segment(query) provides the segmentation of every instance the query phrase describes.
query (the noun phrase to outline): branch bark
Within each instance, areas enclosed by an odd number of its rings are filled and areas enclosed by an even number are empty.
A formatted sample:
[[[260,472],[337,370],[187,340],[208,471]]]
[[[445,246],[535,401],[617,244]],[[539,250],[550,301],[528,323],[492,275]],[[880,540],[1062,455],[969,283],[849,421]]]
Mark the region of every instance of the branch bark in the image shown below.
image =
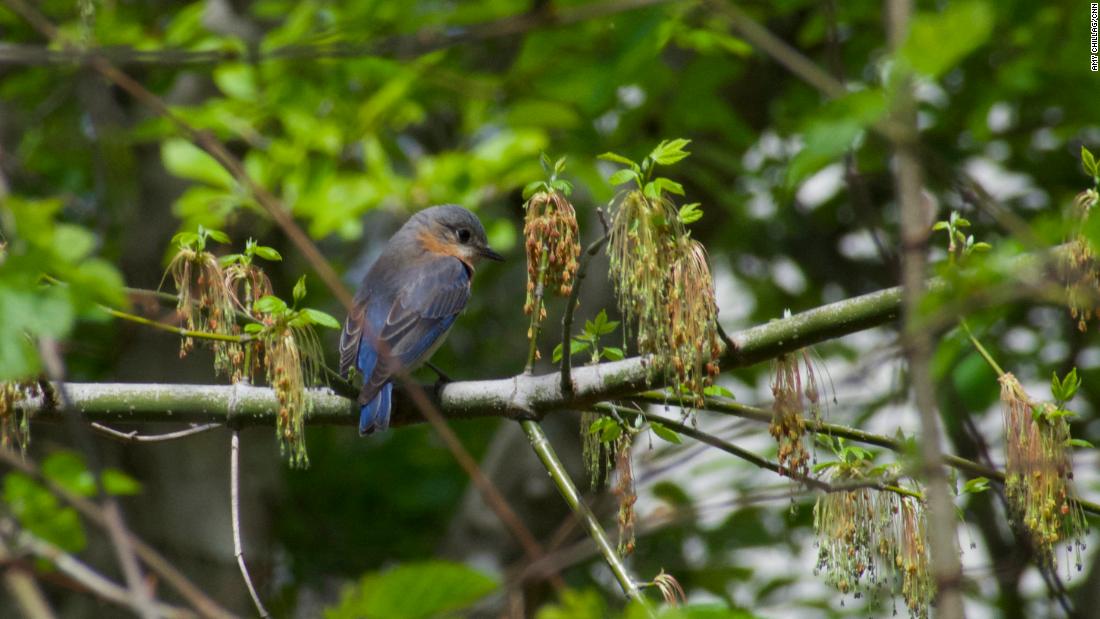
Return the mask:
[[[650,378],[645,359],[636,356],[624,360],[576,368],[572,372],[573,395],[565,395],[559,372],[499,379],[452,382],[437,390],[426,387],[422,390],[448,419],[466,419],[484,417],[527,418],[563,408],[577,408],[661,386]],[[231,423],[243,426],[272,425],[277,405],[274,393],[268,388],[243,385],[126,384],[122,383],[67,383],[66,391],[85,421],[103,423],[128,422]],[[734,350],[727,350],[722,361],[723,370],[743,367],[820,342],[891,322],[899,316],[900,288],[891,288],[837,302],[731,334]],[[311,408],[309,423],[353,425],[359,413],[353,401],[326,388],[308,390]],[[39,421],[60,421],[64,419],[54,395],[46,394],[20,404]],[[402,426],[426,421],[416,405],[403,393],[397,397],[391,426]]]

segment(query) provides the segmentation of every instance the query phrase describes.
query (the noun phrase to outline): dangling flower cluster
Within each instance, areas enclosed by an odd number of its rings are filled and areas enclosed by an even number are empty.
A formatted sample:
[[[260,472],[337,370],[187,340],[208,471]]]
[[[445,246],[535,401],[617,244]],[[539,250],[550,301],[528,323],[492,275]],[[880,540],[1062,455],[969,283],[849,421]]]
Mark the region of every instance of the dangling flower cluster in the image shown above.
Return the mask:
[[[540,321],[546,317],[544,290],[550,290],[566,298],[571,294],[577,272],[580,249],[578,242],[579,232],[575,209],[564,194],[553,189],[536,192],[524,205],[526,212],[524,231],[527,257],[528,277],[524,312],[528,315],[535,314],[535,320]],[[533,326],[527,335],[534,338]]]
[[[721,352],[717,332],[717,305],[705,247],[686,233],[677,240],[679,248],[670,272],[669,309],[669,319],[671,328],[672,364],[681,387],[696,396],[696,403],[701,404],[705,388],[711,384],[719,371],[717,360]]]
[[[901,594],[912,617],[927,617],[929,608],[935,596],[936,590],[931,570],[929,550],[926,544],[927,536],[927,523],[926,514],[921,503],[912,498],[890,494],[891,498],[901,506],[901,519],[897,523],[901,530],[894,531],[898,544],[895,553],[895,572],[901,581]]]
[[[618,551],[620,555],[625,556],[633,553],[635,546],[635,531],[636,515],[634,507],[637,499],[632,462],[632,448],[633,436],[631,432],[623,431],[615,443],[615,456],[617,483],[613,491],[619,501],[618,518],[617,517],[619,534]]]
[[[827,582],[843,594],[853,593],[858,599],[866,592],[875,593],[892,584],[894,590],[900,592],[911,617],[927,618],[935,592],[926,540],[926,517],[922,503],[914,497],[868,488],[859,488],[852,490],[827,493],[819,496],[814,508],[814,526],[817,537],[818,557],[815,573],[825,570]],[[866,479],[865,472],[858,468],[842,466],[835,469],[831,479],[833,483],[851,483]]]
[[[717,359],[720,353],[717,332],[717,308],[712,280],[702,244],[690,239],[674,205],[666,199],[647,196],[641,191],[636,190],[621,194],[612,222],[608,247],[611,274],[621,310],[628,320],[637,320],[637,341],[639,352],[653,357],[652,371],[665,374],[700,402],[705,388],[711,384],[718,371]]]
[[[773,416],[768,430],[778,444],[778,459],[781,474],[800,479],[807,477],[810,457],[803,443],[806,426],[805,410],[808,403],[812,420],[820,421],[821,411],[820,396],[813,364],[806,350],[800,353],[784,354],[777,358],[771,387],[773,395]],[[805,372],[805,380],[800,367],[798,356],[802,356],[802,366]]]
[[[273,288],[269,278],[262,268],[252,261],[252,254],[256,249],[267,250],[269,259],[282,259],[272,248],[259,247],[250,239],[246,247],[246,253],[227,256],[220,261],[224,266],[224,280],[237,312],[248,315],[255,302],[261,298],[273,294]],[[251,382],[255,373],[262,367],[263,339],[256,339],[245,343],[228,343],[227,352],[232,369],[231,382]]]
[[[20,403],[27,399],[40,396],[41,392],[37,382],[33,380],[18,382],[8,382],[0,383],[0,448],[11,449],[17,445],[21,452],[25,452],[30,438],[29,414],[20,407]]]
[[[1100,268],[1084,231],[1085,224],[1093,209],[1100,201],[1100,194],[1093,188],[1077,194],[1072,207],[1072,215],[1076,228],[1075,236],[1067,243],[1067,249],[1061,264],[1062,278],[1066,285],[1067,302],[1072,318],[1076,320],[1078,329],[1083,332],[1087,330],[1088,321],[1095,315],[1100,316],[1100,308],[1097,308],[1097,298],[1100,294]]]
[[[606,478],[606,472],[611,470],[613,464],[611,460],[610,450],[607,449],[601,439],[600,426],[597,422],[605,417],[600,413],[586,410],[582,412],[580,426],[582,452],[585,468],[589,475],[590,488],[595,489],[601,489]]]
[[[176,235],[174,241],[180,248],[168,266],[167,273],[171,275],[177,290],[177,313],[187,329],[223,335],[235,335],[239,333],[234,319],[232,295],[216,256],[204,250],[207,238],[227,242],[228,238],[223,233],[200,228],[199,233],[183,233]],[[230,342],[212,341],[215,372],[230,377],[237,373],[233,363]],[[180,346],[180,358],[184,357],[194,348],[194,338],[183,337]]]
[[[305,278],[300,278],[293,291],[294,308],[272,294],[272,283],[254,258],[277,261],[282,259],[277,251],[249,239],[243,253],[226,255],[218,259],[204,249],[209,238],[224,243],[230,242],[225,233],[200,227],[197,233],[179,233],[174,240],[181,248],[168,267],[178,290],[178,312],[189,330],[239,337],[214,341],[215,370],[230,377],[233,382],[250,381],[261,367],[278,400],[276,432],[280,447],[293,467],[307,467],[308,463],[304,434],[304,420],[310,404],[304,389],[319,380],[321,349],[313,324],[336,329],[341,326],[333,317],[314,309],[296,307],[306,294]],[[181,357],[194,347],[193,339],[186,336],[181,344]],[[238,317],[247,322],[242,329],[235,321]]]
[[[1054,550],[1056,544],[1068,541],[1067,552],[1074,551],[1077,569],[1081,570],[1081,551],[1085,548],[1082,540],[1088,528],[1082,509],[1076,499],[1069,448],[1071,440],[1067,419],[1068,413],[1049,403],[1032,401],[1018,381],[1010,372],[1000,377],[1002,406],[1006,436],[1006,465],[1005,486],[1007,499],[1015,520],[1026,529],[1043,560],[1053,564],[1056,560]]]
[[[306,397],[305,386],[319,380],[319,361],[322,357],[320,342],[312,328],[308,326],[296,328],[283,323],[266,330],[263,347],[267,381],[274,389],[279,405],[276,421],[276,431],[281,451],[293,467],[306,468],[309,464],[304,433],[304,421],[310,410],[312,402]]]

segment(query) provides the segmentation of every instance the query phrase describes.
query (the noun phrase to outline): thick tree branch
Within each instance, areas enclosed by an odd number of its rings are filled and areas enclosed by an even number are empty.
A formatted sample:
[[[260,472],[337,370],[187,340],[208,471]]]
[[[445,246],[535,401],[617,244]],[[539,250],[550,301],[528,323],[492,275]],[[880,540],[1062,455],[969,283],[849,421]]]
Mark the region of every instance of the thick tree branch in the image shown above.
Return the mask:
[[[486,417],[524,418],[563,408],[581,408],[602,400],[612,399],[661,385],[651,381],[644,358],[634,357],[623,360],[576,368],[572,372],[573,396],[564,395],[559,373],[523,375],[502,379],[452,382],[433,394],[433,389],[425,389],[445,416],[453,420]],[[183,385],[167,384],[69,383],[66,388],[75,408],[88,421],[103,423],[122,422],[233,423],[243,425],[271,425],[277,405],[271,389],[245,385]],[[731,334],[736,349],[725,353],[722,363],[724,370],[747,366],[813,344],[891,322],[897,317],[901,289],[891,288],[831,304]],[[310,423],[354,424],[359,414],[353,402],[327,389],[310,389]],[[59,421],[63,419],[53,393],[23,402],[22,406],[40,421]],[[425,421],[409,397],[398,397],[392,422],[395,427]]]

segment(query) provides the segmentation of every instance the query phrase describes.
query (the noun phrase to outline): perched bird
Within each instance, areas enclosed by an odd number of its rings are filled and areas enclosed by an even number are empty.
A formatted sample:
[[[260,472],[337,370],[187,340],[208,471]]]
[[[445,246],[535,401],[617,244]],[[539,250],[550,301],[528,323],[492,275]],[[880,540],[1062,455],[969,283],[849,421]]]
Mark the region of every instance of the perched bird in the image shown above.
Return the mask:
[[[394,376],[400,372],[412,370],[427,360],[443,342],[449,330],[469,299],[471,280],[476,265],[484,258],[500,261],[504,258],[489,247],[483,226],[473,213],[457,204],[429,207],[414,214],[390,239],[364,278],[344,325],[340,343],[340,371],[345,378],[354,364],[364,379],[357,402],[360,406],[360,435],[388,428]]]

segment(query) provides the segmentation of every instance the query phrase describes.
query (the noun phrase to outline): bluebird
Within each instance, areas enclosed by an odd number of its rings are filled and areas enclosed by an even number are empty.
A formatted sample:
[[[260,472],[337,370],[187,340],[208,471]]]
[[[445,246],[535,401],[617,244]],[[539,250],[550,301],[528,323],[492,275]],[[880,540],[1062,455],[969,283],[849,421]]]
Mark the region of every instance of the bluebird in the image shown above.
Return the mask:
[[[500,261],[504,258],[489,247],[483,226],[473,213],[457,204],[429,207],[414,214],[390,239],[364,278],[344,325],[340,343],[340,371],[346,378],[354,363],[364,379],[357,401],[360,408],[360,435],[386,430],[389,424],[394,377],[402,371],[410,371],[427,361],[440,345],[470,297],[471,281],[476,265],[484,258]]]

